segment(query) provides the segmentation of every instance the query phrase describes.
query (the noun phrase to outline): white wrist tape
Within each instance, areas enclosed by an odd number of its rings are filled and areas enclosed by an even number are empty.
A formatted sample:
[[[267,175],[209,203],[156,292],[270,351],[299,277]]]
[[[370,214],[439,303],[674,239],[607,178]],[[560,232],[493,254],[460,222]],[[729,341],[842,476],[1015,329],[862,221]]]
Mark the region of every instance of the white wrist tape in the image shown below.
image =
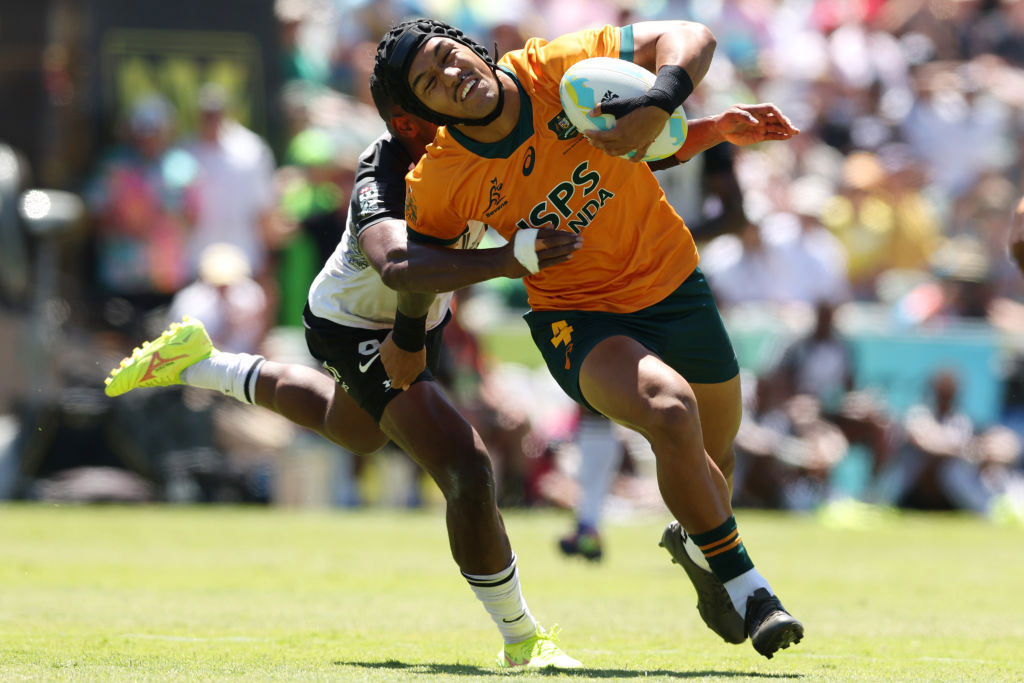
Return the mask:
[[[536,249],[536,238],[539,231],[533,228],[518,229],[514,239],[514,254],[517,260],[532,274],[539,272],[539,264]]]

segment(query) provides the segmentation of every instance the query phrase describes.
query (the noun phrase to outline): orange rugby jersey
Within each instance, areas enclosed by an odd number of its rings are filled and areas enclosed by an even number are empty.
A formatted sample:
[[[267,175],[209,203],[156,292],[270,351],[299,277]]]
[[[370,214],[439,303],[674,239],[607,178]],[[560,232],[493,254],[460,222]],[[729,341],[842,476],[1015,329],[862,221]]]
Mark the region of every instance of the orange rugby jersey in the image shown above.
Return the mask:
[[[594,310],[629,313],[659,302],[677,288],[697,267],[698,255],[691,233],[669,203],[649,167],[607,155],[591,146],[566,119],[559,98],[559,78],[574,62],[594,56],[632,58],[632,27],[605,27],[565,35],[549,42],[534,37],[523,49],[507,53],[498,63],[517,80],[521,102],[518,125],[504,140],[480,144],[452,128],[442,127],[416,167],[407,176],[406,217],[411,239],[459,247],[468,220],[487,222],[509,241],[519,228],[546,227],[583,233],[584,243],[572,260],[524,278],[532,310]]]

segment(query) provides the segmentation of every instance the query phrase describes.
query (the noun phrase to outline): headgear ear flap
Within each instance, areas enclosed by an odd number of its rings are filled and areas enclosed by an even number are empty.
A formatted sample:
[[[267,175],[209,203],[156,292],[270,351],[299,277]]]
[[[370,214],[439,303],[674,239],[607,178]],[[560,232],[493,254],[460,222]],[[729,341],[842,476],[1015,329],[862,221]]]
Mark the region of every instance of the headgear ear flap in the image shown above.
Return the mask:
[[[496,76],[497,68],[494,60],[484,47],[464,35],[460,30],[441,21],[428,19],[416,19],[400,23],[389,31],[378,44],[373,76],[387,91],[393,100],[405,110],[437,125],[487,125],[497,118],[503,107],[503,90],[499,89],[499,98],[495,108],[490,114],[479,119],[467,119],[441,114],[427,107],[415,96],[408,82],[408,72],[417,50],[432,36],[443,36],[469,47],[482,57]]]

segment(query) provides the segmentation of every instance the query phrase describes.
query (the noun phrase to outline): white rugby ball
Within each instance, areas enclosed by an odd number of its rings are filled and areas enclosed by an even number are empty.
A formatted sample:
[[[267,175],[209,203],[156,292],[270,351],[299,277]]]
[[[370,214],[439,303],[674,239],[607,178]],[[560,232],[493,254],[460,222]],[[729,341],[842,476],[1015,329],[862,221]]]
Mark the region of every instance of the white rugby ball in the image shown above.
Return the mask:
[[[593,117],[587,115],[598,103],[617,97],[631,97],[643,94],[654,84],[656,76],[645,68],[631,62],[615,58],[595,57],[582,60],[571,66],[561,78],[559,90],[562,107],[571,123],[582,132],[611,129],[615,124],[615,117],[605,114]],[[648,149],[642,161],[651,161],[666,158],[680,149],[684,143],[687,133],[687,123],[683,107],[679,106],[670,117],[665,127]],[[625,157],[632,157],[636,152],[632,152]]]

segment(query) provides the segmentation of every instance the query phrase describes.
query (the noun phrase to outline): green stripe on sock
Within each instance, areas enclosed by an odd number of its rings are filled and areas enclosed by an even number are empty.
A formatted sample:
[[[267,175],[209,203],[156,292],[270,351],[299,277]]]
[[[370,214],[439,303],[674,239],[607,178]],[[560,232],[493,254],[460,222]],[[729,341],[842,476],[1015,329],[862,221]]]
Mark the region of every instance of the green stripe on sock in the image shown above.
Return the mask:
[[[705,556],[712,571],[723,583],[736,577],[753,568],[754,564],[749,557],[741,540],[736,546],[727,551],[709,556]],[[738,528],[734,516],[730,516],[724,523],[712,530],[698,534],[689,534],[695,543],[702,548],[717,543],[730,536]]]

